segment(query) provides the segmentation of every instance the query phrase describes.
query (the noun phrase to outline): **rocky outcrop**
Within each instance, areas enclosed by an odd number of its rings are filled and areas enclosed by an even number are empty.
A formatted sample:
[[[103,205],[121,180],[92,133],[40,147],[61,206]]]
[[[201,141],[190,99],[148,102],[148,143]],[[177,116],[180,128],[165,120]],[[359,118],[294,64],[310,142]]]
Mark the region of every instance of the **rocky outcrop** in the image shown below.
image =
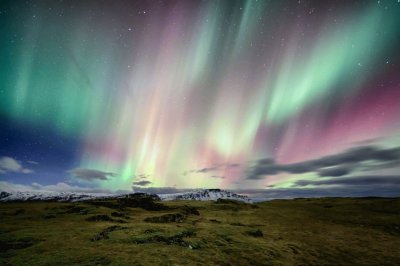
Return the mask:
[[[171,223],[173,222],[178,223],[182,222],[190,215],[195,215],[199,217],[200,213],[196,208],[187,206],[183,206],[180,212],[179,213],[167,214],[159,216],[151,217],[144,219],[145,222],[158,223]]]

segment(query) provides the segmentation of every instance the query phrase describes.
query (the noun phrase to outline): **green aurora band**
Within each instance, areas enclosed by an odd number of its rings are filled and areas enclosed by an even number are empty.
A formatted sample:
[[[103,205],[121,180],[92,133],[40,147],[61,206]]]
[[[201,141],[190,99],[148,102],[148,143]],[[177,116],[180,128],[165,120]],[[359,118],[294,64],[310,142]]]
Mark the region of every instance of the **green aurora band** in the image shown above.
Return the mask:
[[[388,129],[399,132],[399,126],[393,127],[395,115],[381,118],[376,129],[366,133],[364,126],[351,125],[351,134],[340,128],[330,127],[332,136],[323,148],[304,149],[295,145],[316,136],[311,133],[306,138],[302,128],[308,121],[315,126],[322,120],[329,124],[329,114],[323,110],[306,121],[299,117],[322,103],[335,103],[335,111],[346,105],[346,100],[358,97],[379,73],[388,50],[393,49],[393,39],[399,36],[400,15],[398,4],[390,2],[389,10],[374,2],[352,9],[311,9],[293,2],[289,5],[300,7],[285,9],[286,1],[209,1],[201,2],[182,1],[165,6],[150,5],[146,11],[117,9],[101,9],[89,1],[81,4],[88,7],[67,12],[55,4],[42,2],[34,9],[13,11],[17,19],[2,20],[12,32],[2,32],[0,84],[0,113],[12,120],[38,127],[50,127],[66,137],[73,136],[82,140],[82,146],[74,166],[116,173],[116,177],[97,182],[99,186],[116,189],[129,188],[138,175],[147,174],[153,186],[204,187],[233,187],[245,175],[241,167],[222,167],[219,173],[225,179],[205,178],[203,173],[189,170],[213,166],[219,163],[244,163],[264,157],[274,157],[277,162],[288,163],[338,151],[347,143],[387,135]],[[297,177],[282,175],[271,179],[283,181],[282,187],[290,186]],[[299,175],[314,178],[313,174]]]

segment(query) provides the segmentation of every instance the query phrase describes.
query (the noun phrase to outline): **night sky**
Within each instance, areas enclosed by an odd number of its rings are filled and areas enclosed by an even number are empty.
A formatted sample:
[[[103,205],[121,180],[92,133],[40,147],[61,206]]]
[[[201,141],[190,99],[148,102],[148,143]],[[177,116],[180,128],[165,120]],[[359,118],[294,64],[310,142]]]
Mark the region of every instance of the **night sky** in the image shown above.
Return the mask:
[[[165,1],[34,1],[2,0],[0,7],[0,188],[5,190],[116,191],[204,188],[220,188],[285,196],[291,193],[295,195],[342,195],[383,196],[400,195],[400,0],[364,1],[307,1],[303,0],[283,1]]]

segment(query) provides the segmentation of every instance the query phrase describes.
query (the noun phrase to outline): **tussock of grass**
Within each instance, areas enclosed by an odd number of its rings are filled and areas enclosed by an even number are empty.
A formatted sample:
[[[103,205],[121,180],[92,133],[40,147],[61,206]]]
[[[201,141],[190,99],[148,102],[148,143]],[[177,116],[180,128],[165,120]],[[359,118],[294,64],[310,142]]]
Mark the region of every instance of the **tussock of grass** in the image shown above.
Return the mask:
[[[127,229],[127,227],[115,226],[116,225],[108,227],[107,228],[103,230],[99,233],[94,236],[91,240],[93,241],[97,241],[105,239],[109,239],[109,233],[110,233],[117,230],[122,230]]]

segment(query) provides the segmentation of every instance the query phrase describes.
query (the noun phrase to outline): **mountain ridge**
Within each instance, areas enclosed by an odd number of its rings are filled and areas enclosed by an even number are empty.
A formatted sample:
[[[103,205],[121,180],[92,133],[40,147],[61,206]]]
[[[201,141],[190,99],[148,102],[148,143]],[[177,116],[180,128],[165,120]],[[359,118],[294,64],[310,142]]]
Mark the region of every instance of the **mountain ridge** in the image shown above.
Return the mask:
[[[210,200],[214,201],[220,199],[228,199],[241,201],[249,203],[252,203],[252,200],[247,196],[234,193],[226,190],[216,189],[203,189],[201,190],[197,190],[190,192],[172,194],[160,195],[161,199],[164,200],[190,200],[205,201]]]
[[[61,192],[41,191],[14,191],[12,192],[0,191],[0,202],[14,202],[18,201],[22,202],[31,201],[47,201],[70,202],[82,201],[100,199],[107,199],[128,197],[137,193],[116,194],[98,193]],[[229,191],[218,189],[202,189],[189,192],[170,194],[158,194],[161,200],[165,201],[178,200],[188,200],[205,201],[209,200],[214,201],[220,199],[228,199],[251,203],[252,201],[250,198],[244,195],[240,195]],[[147,195],[152,196],[152,193]]]

